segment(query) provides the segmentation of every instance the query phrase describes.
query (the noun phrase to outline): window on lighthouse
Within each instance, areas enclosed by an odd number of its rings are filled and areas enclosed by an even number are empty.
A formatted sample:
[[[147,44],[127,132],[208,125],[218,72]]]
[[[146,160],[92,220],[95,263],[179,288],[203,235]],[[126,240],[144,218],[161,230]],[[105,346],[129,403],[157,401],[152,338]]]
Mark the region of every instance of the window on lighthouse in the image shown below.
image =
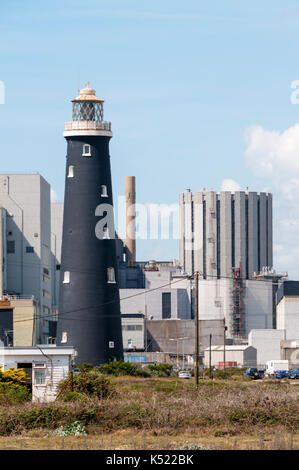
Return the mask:
[[[105,185],[101,185],[101,197],[108,197],[107,186]]]
[[[70,165],[68,168],[68,178],[74,177],[74,165]]]
[[[91,156],[91,149],[90,145],[84,144],[83,147],[83,151],[82,156]]]
[[[108,283],[116,283],[115,278],[115,272],[113,267],[108,267],[107,270],[108,279]]]
[[[63,283],[70,283],[70,273],[69,271],[65,271],[64,274]]]
[[[110,239],[109,232],[109,230],[107,226],[103,228],[103,239]]]

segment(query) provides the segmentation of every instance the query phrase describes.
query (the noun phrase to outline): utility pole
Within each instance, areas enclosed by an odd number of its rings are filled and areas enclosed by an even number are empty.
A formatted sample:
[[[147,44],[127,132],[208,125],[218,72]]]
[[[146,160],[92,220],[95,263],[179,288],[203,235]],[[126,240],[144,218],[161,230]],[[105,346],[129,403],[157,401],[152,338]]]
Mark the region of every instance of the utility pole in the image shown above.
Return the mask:
[[[225,326],[225,320],[224,323],[224,335],[223,352],[223,370],[225,370],[226,366],[225,361],[226,363],[226,348],[225,350],[226,342],[226,336],[227,326]]]
[[[209,374],[211,380],[212,377],[211,362],[211,350],[212,338],[212,334],[210,334],[209,337]]]
[[[195,283],[195,300],[194,304],[195,310],[195,365],[195,372],[194,370],[195,376],[195,380],[196,386],[198,386],[199,380],[199,363],[198,365],[199,359],[199,332],[198,305],[198,281],[199,273],[195,271],[194,275]]]

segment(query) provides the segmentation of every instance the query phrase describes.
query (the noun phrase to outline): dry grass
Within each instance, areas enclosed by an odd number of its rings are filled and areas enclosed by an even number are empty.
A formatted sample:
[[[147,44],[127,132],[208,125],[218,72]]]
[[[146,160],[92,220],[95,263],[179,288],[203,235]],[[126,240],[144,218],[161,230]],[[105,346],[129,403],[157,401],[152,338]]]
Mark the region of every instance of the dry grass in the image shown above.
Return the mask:
[[[175,450],[194,445],[200,446],[212,450],[276,450],[280,449],[295,450],[299,450],[299,434],[282,434],[278,432],[271,434],[263,433],[256,435],[241,434],[234,437],[227,436],[223,437],[214,437],[213,433],[188,430],[174,435],[169,435],[164,433],[158,434],[151,432],[137,431],[133,429],[122,430],[107,434],[102,434],[98,429],[94,428],[92,433],[86,436],[50,437],[42,430],[36,430],[33,434],[29,432],[25,435],[5,437],[0,437],[0,449],[3,450],[140,450]]]
[[[111,380],[115,393],[103,400],[91,399],[86,402],[65,403],[58,401],[50,405],[34,406],[30,403],[12,406],[8,409],[0,409],[0,448],[55,449],[85,448],[96,449],[176,449],[196,444],[213,449],[284,449],[299,448],[299,387],[296,382],[264,381],[251,381],[242,379],[213,381],[202,380],[197,390],[193,382],[169,378],[158,378],[118,377]],[[75,437],[54,437],[50,435],[53,429],[62,424],[67,424],[79,419],[86,424],[88,435]]]

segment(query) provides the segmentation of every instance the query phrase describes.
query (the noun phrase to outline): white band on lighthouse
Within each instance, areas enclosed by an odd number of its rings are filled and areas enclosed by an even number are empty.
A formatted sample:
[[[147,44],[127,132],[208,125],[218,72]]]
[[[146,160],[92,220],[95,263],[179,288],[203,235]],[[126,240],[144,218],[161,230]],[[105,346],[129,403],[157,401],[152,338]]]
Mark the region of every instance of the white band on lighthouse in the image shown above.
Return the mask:
[[[80,136],[103,136],[112,137],[113,135],[111,129],[111,123],[103,121],[72,121],[68,122],[65,122],[63,137]]]

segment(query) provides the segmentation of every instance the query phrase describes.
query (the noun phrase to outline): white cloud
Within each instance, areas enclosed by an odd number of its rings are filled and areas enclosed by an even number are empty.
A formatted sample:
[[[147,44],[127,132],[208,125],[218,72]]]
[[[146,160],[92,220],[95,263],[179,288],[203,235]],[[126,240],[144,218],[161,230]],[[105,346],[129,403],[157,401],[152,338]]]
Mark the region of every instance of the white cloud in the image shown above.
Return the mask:
[[[246,146],[245,157],[248,165],[254,174],[263,179],[263,184],[267,181],[268,190],[273,193],[274,199],[273,205],[274,209],[273,217],[274,219],[274,240],[275,244],[274,253],[274,264],[277,269],[290,272],[291,276],[299,278],[299,265],[298,261],[299,257],[298,243],[299,235],[299,123],[281,132],[274,130],[267,130],[260,126],[255,126],[247,129],[245,134]]]
[[[236,191],[240,191],[241,188],[239,183],[232,179],[224,179],[221,184],[221,191],[229,191],[233,192]]]
[[[299,123],[298,123],[282,132],[266,130],[260,126],[254,126],[246,130],[245,137],[247,148],[245,154],[248,163],[257,174],[261,172],[266,176],[290,176],[290,172],[295,172],[299,175]]]

